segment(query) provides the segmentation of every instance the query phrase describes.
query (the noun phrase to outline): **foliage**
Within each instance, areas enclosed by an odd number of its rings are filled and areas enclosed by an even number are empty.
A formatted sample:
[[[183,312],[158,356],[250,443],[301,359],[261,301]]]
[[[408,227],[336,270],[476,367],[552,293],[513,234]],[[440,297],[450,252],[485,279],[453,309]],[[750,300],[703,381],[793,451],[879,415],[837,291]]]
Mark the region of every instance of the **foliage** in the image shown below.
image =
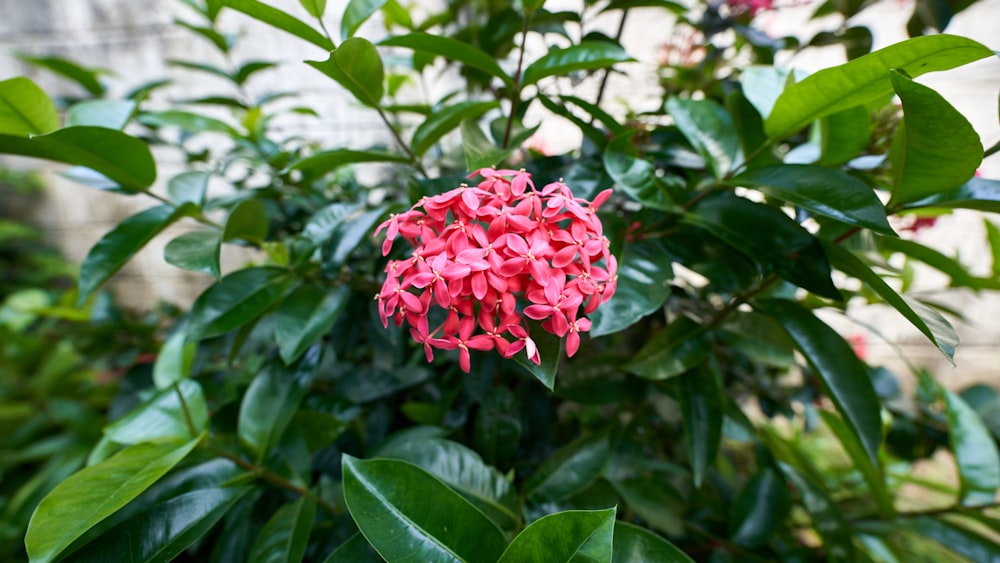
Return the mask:
[[[155,198],[158,205],[124,220],[96,244],[80,268],[77,301],[96,310],[95,292],[146,243],[176,221],[198,226],[167,243],[165,261],[216,279],[161,337],[155,361],[119,390],[98,444],[67,463],[35,433],[12,445],[48,457],[63,473],[49,473],[24,541],[32,561],[107,559],[113,553],[136,560],[425,561],[898,561],[933,549],[979,561],[1000,557],[995,497],[1000,480],[996,391],[986,387],[950,392],[921,371],[915,399],[901,396],[896,375],[865,363],[816,312],[849,313],[848,304],[887,304],[951,359],[958,340],[943,307],[907,294],[914,261],[942,270],[956,287],[995,291],[1000,279],[973,275],[958,261],[895,232],[890,217],[965,208],[996,212],[1000,183],[973,177],[984,150],[969,124],[941,96],[913,78],[990,57],[993,51],[969,39],[944,34],[919,36],[870,55],[870,32],[844,26],[818,34],[809,44],[843,43],[850,62],[804,77],[770,66],[778,52],[805,47],[793,39],[767,37],[752,22],[770,4],[737,2],[686,7],[670,2],[587,2],[579,12],[549,12],[542,2],[499,3],[451,2],[438,12],[411,11],[397,1],[348,2],[337,38],[326,29],[331,3],[302,0],[302,18],[256,0],[184,0],[191,10],[181,25],[228,55],[236,37],[218,26],[220,13],[239,12],[326,51],[300,68],[328,76],[385,123],[396,144],[359,150],[318,145],[273,126],[287,114],[316,115],[282,91],[251,99],[243,86],[275,63],[252,60],[221,68],[198,61],[174,61],[180,67],[228,79],[233,89],[162,111],[148,102],[167,81],[138,87],[127,100],[89,100],[70,107],[63,123],[53,103],[27,79],[0,81],[0,151],[74,164],[69,175],[94,188]],[[458,188],[470,171],[490,165],[525,169],[540,187],[562,178],[578,199],[600,198],[600,228],[619,267],[614,298],[589,314],[591,336],[563,359],[561,340],[529,325],[543,361],[535,365],[528,350],[502,355],[451,342],[428,363],[423,346],[385,318],[384,271],[411,256],[372,237],[377,225],[416,204]],[[669,15],[676,34],[656,74],[664,93],[655,110],[640,111],[603,101],[606,79],[634,61],[619,40],[592,30],[592,19],[601,14],[624,21],[629,14]],[[540,117],[571,123],[584,139],[574,151],[550,156],[527,147]],[[959,487],[913,477],[911,468],[940,448],[955,455]],[[153,186],[158,172],[149,145],[180,153],[186,168]],[[453,70],[462,78],[439,99],[414,99],[419,84]],[[246,265],[224,272],[219,254],[228,245],[257,251]],[[388,36],[377,44],[355,34],[377,12]],[[854,15],[861,3],[828,2],[814,14]],[[532,57],[521,47],[539,37],[559,46]],[[598,85],[594,98],[565,92],[584,79]],[[911,510],[912,488],[941,502]],[[538,281],[543,274],[506,263],[504,272]],[[24,370],[19,386],[49,380]],[[70,370],[76,380],[92,385],[93,374]],[[228,184],[229,191],[206,190],[210,181]],[[434,274],[414,276],[435,288]]]

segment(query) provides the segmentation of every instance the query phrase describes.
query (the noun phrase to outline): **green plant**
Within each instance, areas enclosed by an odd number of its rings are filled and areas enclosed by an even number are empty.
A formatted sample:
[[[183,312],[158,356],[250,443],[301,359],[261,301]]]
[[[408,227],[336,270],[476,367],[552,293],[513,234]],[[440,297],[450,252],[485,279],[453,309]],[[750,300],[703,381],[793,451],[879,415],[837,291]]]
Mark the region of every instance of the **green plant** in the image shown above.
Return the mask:
[[[920,557],[925,545],[976,561],[995,558],[1000,457],[987,423],[999,400],[989,388],[954,394],[922,375],[916,410],[902,407],[894,374],[865,364],[815,310],[846,311],[851,301],[888,304],[951,359],[957,337],[939,307],[907,295],[894,255],[942,270],[956,287],[994,291],[1000,280],[973,275],[959,262],[893,231],[889,216],[964,208],[1000,211],[1000,182],[972,177],[985,152],[970,125],[946,100],[914,78],[992,56],[989,48],[951,34],[920,36],[862,57],[864,29],[835,29],[812,42],[843,41],[852,61],[801,79],[769,65],[777,51],[800,47],[790,40],[766,40],[750,25],[755,11],[733,4],[686,9],[673,3],[588,2],[579,12],[548,12],[540,1],[509,6],[455,1],[436,13],[411,12],[397,2],[349,2],[336,40],[324,27],[326,2],[302,1],[319,28],[257,0],[187,0],[198,20],[181,24],[228,54],[233,42],[215,23],[221,10],[240,11],[331,53],[307,64],[339,84],[386,123],[397,145],[360,151],[318,145],[269,127],[280,110],[281,93],[251,101],[241,86],[272,63],[252,61],[221,69],[190,61],[178,65],[230,79],[234,90],[165,111],[151,111],[144,100],[159,84],[141,88],[133,99],[92,101],[64,128],[50,102],[26,78],[0,82],[0,98],[17,100],[17,115],[0,114],[0,151],[63,161],[101,174],[74,174],[97,187],[156,198],[159,205],[126,219],[94,247],[81,267],[78,302],[86,302],[144,244],[177,220],[200,224],[167,244],[165,261],[217,278],[163,341],[146,387],[121,390],[129,409],[110,420],[86,467],[63,480],[36,508],[26,540],[31,559],[243,560],[624,561],[896,560]],[[562,340],[529,325],[542,362],[518,352],[513,363],[492,352],[438,352],[429,363],[423,347],[392,323],[384,329],[376,301],[387,264],[372,233],[390,215],[460,186],[470,171],[503,163],[523,167],[539,187],[561,178],[583,199],[615,186],[598,215],[618,265],[615,296],[591,314],[590,338],[572,358],[562,358]],[[617,40],[588,28],[596,13],[664,9],[702,37],[726,40],[657,70],[665,85],[661,108],[620,116],[603,100],[604,78],[632,60]],[[573,124],[585,139],[572,153],[546,156],[522,146],[535,130],[527,109],[537,105]],[[156,168],[146,143],[119,130],[131,120],[146,128],[146,138],[180,149],[190,167],[153,192]],[[959,487],[913,478],[907,470],[939,447],[949,449],[956,459]],[[446,96],[414,103],[405,85],[431,79],[443,63],[463,77]],[[226,243],[258,249],[254,263],[223,273],[218,256]],[[353,33],[379,10],[389,35],[377,45]],[[943,503],[912,510],[903,505],[911,487],[942,492]],[[599,90],[594,99],[560,93],[565,78],[594,78]],[[565,45],[526,61],[522,44],[538,34]],[[233,194],[214,198],[205,193],[209,177],[230,182]],[[197,134],[229,139],[195,151],[186,141]],[[819,11],[853,15],[861,6],[829,3]],[[351,168],[375,165],[378,182],[366,183]],[[222,105],[232,118],[209,117],[203,108]],[[741,70],[732,52],[762,63]],[[248,175],[232,173],[235,162],[247,163]],[[399,244],[387,258],[409,259]]]

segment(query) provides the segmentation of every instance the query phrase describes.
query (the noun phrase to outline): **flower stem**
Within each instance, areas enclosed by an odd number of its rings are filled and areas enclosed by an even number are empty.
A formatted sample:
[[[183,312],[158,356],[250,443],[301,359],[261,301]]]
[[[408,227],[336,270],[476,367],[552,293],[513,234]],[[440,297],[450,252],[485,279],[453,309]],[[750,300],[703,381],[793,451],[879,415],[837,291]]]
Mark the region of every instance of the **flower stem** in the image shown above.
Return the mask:
[[[521,80],[525,51],[525,46],[529,25],[530,15],[526,14],[523,19],[521,35],[522,39],[516,71],[514,77],[514,83],[511,92],[511,108],[509,117],[506,126],[501,148],[507,149],[509,142],[513,124],[521,97]]]

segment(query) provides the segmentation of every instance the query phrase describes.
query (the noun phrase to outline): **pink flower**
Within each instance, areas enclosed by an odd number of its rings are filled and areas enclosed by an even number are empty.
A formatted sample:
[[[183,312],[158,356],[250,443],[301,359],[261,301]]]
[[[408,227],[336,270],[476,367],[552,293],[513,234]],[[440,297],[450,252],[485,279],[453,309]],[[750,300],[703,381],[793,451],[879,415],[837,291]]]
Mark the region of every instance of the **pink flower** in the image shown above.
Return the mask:
[[[422,198],[409,211],[391,216],[377,228],[376,235],[386,230],[382,255],[388,255],[395,240],[403,239],[413,247],[412,257],[388,262],[384,286],[376,297],[381,320],[386,327],[390,317],[396,325],[409,324],[412,338],[423,346],[428,362],[433,360],[433,349],[458,350],[461,370],[469,372],[471,368],[470,350],[495,350],[507,359],[523,351],[531,361],[541,364],[540,352],[530,335],[525,317],[539,321],[542,329],[566,339],[566,354],[572,357],[580,347],[580,333],[590,330],[591,322],[584,317],[615,294],[617,266],[595,210],[612,194],[606,189],[591,202],[577,197],[560,180],[538,191],[525,171],[481,169],[469,177],[480,175],[484,179],[476,186],[464,184],[440,195]],[[431,330],[427,316],[435,305],[448,312],[443,323]]]

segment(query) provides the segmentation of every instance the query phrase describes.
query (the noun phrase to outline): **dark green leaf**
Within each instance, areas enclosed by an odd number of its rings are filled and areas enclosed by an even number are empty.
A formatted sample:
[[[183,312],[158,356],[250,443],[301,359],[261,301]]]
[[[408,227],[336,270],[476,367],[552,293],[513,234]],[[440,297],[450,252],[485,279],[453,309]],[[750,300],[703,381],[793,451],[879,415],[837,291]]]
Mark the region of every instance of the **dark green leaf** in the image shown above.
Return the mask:
[[[621,521],[616,521],[614,529],[612,563],[646,563],[650,562],[665,563],[694,563],[691,559],[681,550],[666,540],[649,531],[634,525]]]
[[[505,71],[500,67],[495,58],[468,43],[447,37],[419,32],[405,35],[391,37],[382,41],[379,45],[409,48],[419,52],[441,56],[449,60],[457,61],[469,67],[479,70],[504,81],[508,86],[512,85],[512,81]]]
[[[759,112],[750,102],[742,92],[737,90],[730,93],[725,100],[727,110],[733,122],[734,129],[739,139],[743,153],[751,160],[745,161],[745,170],[752,170],[781,163],[780,159],[775,155],[774,147],[768,144],[766,135],[763,128],[763,121]]]
[[[188,339],[197,340],[221,335],[241,327],[253,321],[278,302],[290,283],[287,270],[275,267],[253,267],[236,271],[224,277],[200,295],[193,305],[189,318]]]
[[[618,282],[615,294],[610,301],[602,304],[590,317],[592,324],[590,335],[595,337],[618,332],[634,324],[644,317],[662,308],[664,302],[670,293],[669,281],[673,278],[672,259],[660,240],[656,239],[647,239],[626,244],[619,259]]]
[[[830,411],[820,410],[819,413],[824,422],[837,438],[851,458],[855,467],[860,471],[868,486],[868,491],[875,501],[881,516],[885,518],[892,517],[895,512],[892,497],[887,488],[880,466],[872,462],[865,453],[864,448],[842,419]]]
[[[974,209],[996,213],[1000,213],[1000,180],[996,180],[974,177],[958,188],[944,193],[938,193],[928,198],[917,201],[907,206],[908,208],[929,207]]]
[[[99,75],[108,71],[85,68],[71,60],[65,58],[54,56],[35,57],[22,53],[18,53],[17,58],[27,63],[37,67],[46,69],[72,81],[84,88],[92,96],[98,97],[104,94],[106,89],[99,79]]]
[[[126,520],[73,554],[71,561],[103,563],[108,561],[125,562],[164,563],[171,561],[216,525],[227,512],[249,489],[224,487],[200,489],[182,494],[154,505],[148,510]]]
[[[193,135],[206,132],[218,133],[232,137],[237,137],[241,136],[232,126],[219,119],[192,112],[177,110],[167,110],[158,112],[144,112],[139,115],[138,121],[147,126],[156,128],[167,127],[176,127],[185,132]]]
[[[650,527],[672,536],[678,536],[684,534],[684,516],[685,502],[662,473],[653,473],[610,482],[630,511],[642,518]]]
[[[612,557],[616,508],[610,508],[605,510],[581,511],[566,511],[542,517],[534,522],[518,534],[500,557],[498,563],[575,563],[610,562]]]
[[[900,131],[895,136],[890,154],[893,169],[894,185],[891,203],[908,203],[957,188],[973,177],[982,160],[983,149],[978,134],[967,119],[934,90],[915,82],[894,70],[890,74],[893,86],[902,103],[904,115]]]
[[[344,264],[353,252],[366,237],[370,239],[375,225],[384,215],[386,210],[384,206],[359,213],[352,213],[334,227],[323,248],[323,254],[324,268],[338,268]]]
[[[727,111],[715,101],[686,99],[671,97],[666,102],[666,109],[674,119],[676,125],[691,145],[709,164],[715,177],[722,178],[742,162],[741,146],[734,125]]]
[[[913,301],[898,293],[859,258],[849,251],[835,244],[826,244],[825,248],[833,264],[841,271],[862,281],[872,289],[887,303],[897,310],[930,340],[952,362],[958,337],[954,329],[940,313],[918,302]]]
[[[264,526],[253,545],[248,559],[249,563],[298,563],[304,558],[316,510],[316,496],[301,496],[297,501],[284,505],[276,511]]]
[[[550,456],[535,472],[530,475],[524,485],[525,496],[532,502],[537,503],[560,501],[584,489],[598,478],[608,462],[611,453],[608,432],[600,432],[584,435],[562,447]]]
[[[277,63],[266,61],[251,61],[243,64],[238,68],[231,78],[237,85],[243,85],[255,74],[264,70],[276,67]]]
[[[408,160],[405,156],[382,152],[372,151],[356,151],[345,149],[336,149],[316,153],[295,162],[285,170],[300,170],[304,173],[320,176],[330,172],[344,165],[367,162],[407,162]]]
[[[258,461],[264,460],[278,443],[306,394],[315,375],[321,356],[320,349],[317,347],[312,349],[297,363],[285,368],[273,362],[255,377],[243,397],[240,408],[237,429],[238,438],[243,446],[253,454]]]
[[[737,311],[730,315],[728,320],[720,329],[720,339],[756,362],[780,368],[790,368],[794,363],[794,342],[775,320],[765,315],[754,312],[745,312]]]
[[[540,364],[536,364],[528,358],[527,351],[514,355],[514,360],[550,390],[554,388],[556,375],[562,353],[562,338],[540,328],[537,323],[533,323],[534,328],[529,335],[536,345],[540,360]]]
[[[364,537],[360,532],[355,534],[336,548],[322,563],[383,563],[384,561]]]
[[[325,50],[329,51],[334,49],[334,45],[331,40],[320,33],[313,28],[283,11],[256,0],[218,0],[222,5],[232,8],[264,23],[303,39]]]
[[[234,77],[226,70],[211,64],[182,60],[168,60],[167,62],[172,66],[198,71],[231,81],[234,81]]]
[[[250,242],[261,243],[266,239],[269,229],[269,222],[266,209],[263,202],[259,199],[254,198],[241,201],[232,211],[227,219],[222,235],[222,240],[226,242],[238,239],[242,239]]]
[[[766,299],[759,302],[763,311],[777,319],[789,334],[818,377],[826,394],[830,397],[852,432],[858,439],[872,464],[878,465],[878,453],[881,441],[881,405],[876,395],[866,367],[856,356],[850,346],[841,336],[815,316],[811,311],[792,301],[776,299]]]
[[[312,16],[318,19],[322,18],[325,12],[327,0],[299,0],[304,9]]]
[[[966,505],[990,504],[995,501],[997,491],[1000,486],[1000,455],[993,437],[977,413],[960,397],[954,393],[945,389],[941,389],[947,408],[949,438],[958,468],[961,485],[960,502]]]
[[[66,115],[66,126],[93,126],[119,130],[123,129],[131,118],[137,106],[136,102],[129,100],[87,100],[75,104],[68,109]]]
[[[763,469],[753,476],[740,492],[735,501],[731,514],[731,540],[738,545],[755,548],[767,543],[788,517],[792,506],[792,500],[788,485],[780,476],[770,469]]]
[[[703,363],[700,369],[690,371],[680,376],[678,380],[681,412],[684,423],[684,443],[690,459],[695,487],[700,488],[709,467],[713,464],[718,453],[721,439],[724,412],[723,393],[719,373]]]
[[[888,73],[889,69],[897,69],[914,78],[925,73],[950,69],[993,55],[992,51],[971,39],[943,34],[917,37],[889,46],[844,64],[820,71],[785,89],[776,102],[765,122],[765,128],[770,138],[784,138],[815,120],[838,111],[890,97],[893,92]]]
[[[363,461],[344,454],[342,461],[344,496],[348,509],[364,536],[387,561],[395,561],[407,558],[422,562],[497,561],[508,543],[499,528],[457,493],[425,471],[405,461],[381,459]]]
[[[739,175],[726,183],[733,185],[739,185],[758,189],[766,194],[783,200],[817,214],[832,218],[850,225],[871,229],[884,234],[895,234],[888,222],[885,209],[873,190],[862,181],[838,169],[809,165],[782,165],[758,169]]]
[[[644,378],[655,380],[662,380],[677,376],[698,365],[706,358],[711,350],[711,341],[706,332],[693,320],[685,316],[681,316],[662,329],[652,335],[623,369]]]
[[[603,157],[604,169],[620,188],[632,198],[650,208],[674,212],[678,207],[671,197],[665,180],[659,176],[653,164],[648,160],[640,157],[637,149],[632,142],[632,134],[614,138],[606,147]]]
[[[941,518],[923,517],[905,519],[901,524],[913,533],[922,537],[931,539],[952,552],[961,556],[966,560],[978,563],[995,563],[1000,562],[1000,546],[993,537],[987,537],[955,522]]]
[[[794,468],[784,463],[779,463],[781,469],[790,483],[798,493],[802,503],[812,519],[814,527],[823,539],[827,560],[831,563],[852,563],[856,561],[856,555],[854,546],[851,540],[851,532],[841,511],[824,488]]]
[[[209,274],[217,279],[221,277],[220,265],[221,233],[215,229],[205,229],[186,233],[171,240],[164,248],[164,260],[168,263],[182,269]]]
[[[607,143],[607,138],[604,132],[593,124],[575,114],[566,104],[560,103],[543,94],[539,93],[535,98],[548,110],[554,114],[564,118],[569,121],[580,130],[584,137],[596,147],[604,147]],[[623,135],[623,137],[632,137],[629,135]]]
[[[28,139],[20,136],[0,134],[0,154],[4,153],[44,159],[91,168],[118,183],[122,189],[132,192],[144,191],[156,180],[156,166],[148,147],[144,142],[119,131],[98,127],[70,127]]]
[[[341,39],[345,40],[353,36],[359,27],[385,4],[387,0],[350,0],[345,8],[341,21]]]
[[[130,445],[169,438],[178,440],[189,439],[192,431],[201,432],[206,428],[209,419],[208,410],[201,386],[193,379],[183,379],[174,386],[161,391],[130,412],[104,428],[104,435],[117,443]],[[183,403],[179,397],[183,395]]]
[[[705,229],[771,271],[800,286],[821,296],[839,300],[841,296],[831,279],[830,267],[819,241],[789,217],[777,210],[737,197],[722,196],[706,198],[700,202],[684,217],[685,221]]]
[[[476,119],[491,110],[499,107],[499,103],[494,101],[464,101],[435,111],[415,130],[411,143],[411,150],[418,156],[423,154],[445,135],[458,127],[463,121]]]
[[[296,361],[314,343],[329,331],[347,303],[350,296],[349,286],[341,286],[325,291],[313,285],[304,285],[292,292],[283,302],[275,314],[275,338],[278,344],[281,357],[286,364]]]
[[[201,436],[184,444],[173,442],[142,443],[129,447],[100,463],[86,467],[60,483],[41,501],[32,516],[25,539],[28,554],[33,562],[46,563],[53,560],[68,546],[88,530],[127,504],[151,486],[185,457],[201,441]]]
[[[545,55],[528,66],[523,73],[522,86],[531,85],[546,77],[558,75],[564,76],[577,71],[592,70],[611,67],[614,63],[634,61],[618,44],[601,41],[582,41],[581,43],[565,48],[553,48]]]
[[[366,39],[354,37],[343,42],[330,56],[326,61],[305,61],[310,65],[339,83],[350,92],[363,104],[373,108],[378,108],[384,92],[384,68],[381,58],[374,45]]]
[[[78,302],[82,303],[99,287],[118,271],[141,249],[154,237],[174,222],[191,211],[189,204],[178,208],[162,205],[145,210],[126,219],[120,223],[111,231],[102,237],[89,252],[80,269]]]
[[[566,95],[560,95],[559,99],[565,103],[574,105],[589,113],[593,121],[600,121],[608,131],[615,136],[619,136],[628,132],[626,126],[618,122],[616,118],[599,106],[576,96]]]

